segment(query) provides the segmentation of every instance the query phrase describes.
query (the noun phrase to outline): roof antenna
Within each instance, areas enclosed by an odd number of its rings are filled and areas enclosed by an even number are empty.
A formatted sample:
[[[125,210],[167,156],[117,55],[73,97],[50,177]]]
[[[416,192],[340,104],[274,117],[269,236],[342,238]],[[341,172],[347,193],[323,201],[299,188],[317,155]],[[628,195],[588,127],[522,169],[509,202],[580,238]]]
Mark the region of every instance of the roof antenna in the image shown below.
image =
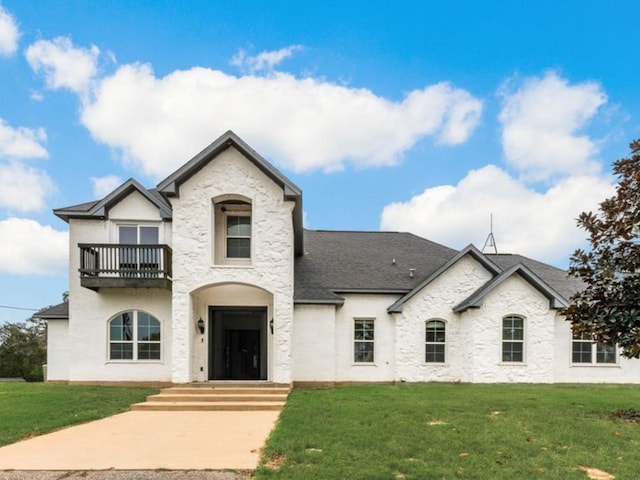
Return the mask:
[[[496,244],[495,239],[493,233],[493,216],[491,213],[490,218],[490,232],[484,244],[482,251],[482,253],[485,253],[485,249],[489,248],[494,250],[495,255],[496,254],[498,253]]]

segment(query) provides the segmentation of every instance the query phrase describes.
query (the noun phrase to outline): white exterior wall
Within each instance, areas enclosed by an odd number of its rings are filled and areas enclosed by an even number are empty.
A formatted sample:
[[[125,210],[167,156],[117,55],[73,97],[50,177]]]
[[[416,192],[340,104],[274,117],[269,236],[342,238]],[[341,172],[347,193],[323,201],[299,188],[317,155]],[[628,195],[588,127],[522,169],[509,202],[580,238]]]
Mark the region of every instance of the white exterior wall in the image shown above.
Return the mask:
[[[68,380],[69,376],[68,367],[69,369],[69,353],[68,328],[69,322],[66,320],[47,320],[47,376],[46,381],[63,381]]]
[[[269,380],[285,383],[291,382],[291,342],[293,323],[293,235],[292,212],[295,203],[283,200],[283,190],[236,150],[229,147],[201,170],[180,186],[180,196],[171,200],[173,207],[173,319],[174,323],[172,380],[177,383],[192,381],[195,335],[194,315],[198,306],[193,304],[192,293],[206,286],[231,282],[255,286],[272,294],[275,331],[272,343],[273,365],[269,374]],[[246,266],[228,266],[214,265],[213,250],[214,240],[213,198],[225,194],[239,194],[252,200],[252,253],[251,264]]]
[[[469,354],[472,344],[476,341],[472,324],[466,316],[453,313],[452,308],[470,295],[491,278],[491,274],[478,262],[469,256],[462,258],[406,303],[401,314],[395,314],[396,322],[396,344],[397,380],[411,382],[444,381],[467,381],[472,374],[474,358]],[[446,324],[446,347],[445,364],[425,363],[425,322],[433,319],[443,320]]]
[[[292,379],[296,381],[319,382],[334,382],[336,377],[336,305],[295,305],[295,325],[292,346]]]
[[[69,322],[67,347],[69,351],[68,381],[170,381],[172,357],[171,292],[160,289],[102,289],[96,292],[80,286],[78,243],[114,243],[117,239],[113,236],[117,220],[161,221],[157,209],[136,192],[122,201],[109,212],[116,214],[111,219],[102,221],[74,219],[70,220]],[[161,361],[129,362],[108,360],[108,321],[116,315],[126,310],[143,310],[157,318],[162,324]],[[164,223],[162,243],[170,243],[169,224]],[[142,208],[140,200],[146,204]]]
[[[387,313],[387,308],[398,299],[398,295],[354,294],[341,295],[345,300],[344,305],[336,310],[335,333],[335,381],[340,382],[352,381],[357,382],[382,382],[393,381],[395,372],[395,322],[392,316]],[[374,333],[374,360],[372,364],[354,362],[354,319],[371,319],[375,320]]]
[[[481,308],[468,310],[466,314],[467,326],[473,333],[473,342],[469,347],[468,355],[473,364],[472,375],[464,380],[476,383],[513,382],[547,383],[553,381],[554,335],[555,310],[549,310],[549,301],[527,282],[517,275],[513,275],[487,296]],[[516,315],[524,318],[524,362],[520,364],[506,364],[502,362],[502,318],[508,315]]]
[[[555,323],[554,347],[555,351],[554,364],[554,382],[561,383],[640,383],[640,359],[634,359],[618,358],[618,363],[614,365],[584,365],[571,363],[572,347],[572,341],[571,324],[558,314]]]

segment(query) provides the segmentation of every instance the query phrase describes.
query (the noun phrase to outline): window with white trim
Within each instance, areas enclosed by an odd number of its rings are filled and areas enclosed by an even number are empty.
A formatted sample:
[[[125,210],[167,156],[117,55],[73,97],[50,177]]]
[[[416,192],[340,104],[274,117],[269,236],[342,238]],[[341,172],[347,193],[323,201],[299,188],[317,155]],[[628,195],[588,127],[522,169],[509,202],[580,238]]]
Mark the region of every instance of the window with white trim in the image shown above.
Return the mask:
[[[440,320],[430,320],[425,323],[425,363],[445,363],[446,337],[446,325],[444,321]]]
[[[214,263],[224,265],[249,265],[252,257],[252,206],[248,198],[237,195],[224,195],[214,199]]]
[[[524,318],[516,315],[504,316],[502,320],[502,362],[507,363],[520,363],[524,362]]]
[[[354,319],[354,363],[374,363],[375,321],[370,319]]]
[[[161,323],[154,316],[142,311],[134,310],[121,313],[109,321],[109,345],[108,360],[144,361],[161,359]]]
[[[572,343],[572,364],[591,365],[599,364],[604,365],[617,364],[617,355],[616,346],[603,343],[594,342],[592,336],[585,332],[573,334]]]

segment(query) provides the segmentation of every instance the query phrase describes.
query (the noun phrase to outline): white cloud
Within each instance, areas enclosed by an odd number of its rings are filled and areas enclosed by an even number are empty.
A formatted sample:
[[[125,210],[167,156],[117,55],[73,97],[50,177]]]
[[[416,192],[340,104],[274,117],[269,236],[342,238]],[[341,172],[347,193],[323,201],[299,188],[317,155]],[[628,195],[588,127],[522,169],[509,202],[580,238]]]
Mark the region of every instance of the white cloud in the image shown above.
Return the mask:
[[[0,271],[12,274],[25,275],[47,275],[64,273],[68,266],[68,232],[58,231],[51,227],[42,225],[31,219],[13,217],[0,221]]]
[[[115,175],[109,175],[104,177],[91,177],[91,181],[93,188],[94,196],[97,198],[102,198],[108,195],[120,185],[123,183],[123,180],[119,177]]]
[[[273,51],[264,51],[255,56],[251,56],[247,55],[244,49],[240,49],[236,55],[232,59],[230,64],[239,67],[241,71],[253,74],[259,72],[270,72],[280,63],[287,58],[293,55],[294,52],[302,50],[302,45],[293,45],[282,49]]]
[[[0,5],[0,56],[9,56],[15,53],[18,47],[19,29],[16,21],[12,15]]]
[[[385,207],[381,216],[381,229],[408,231],[459,249],[472,242],[480,249],[489,233],[490,215],[493,214],[494,234],[499,253],[518,253],[552,263],[566,263],[572,250],[584,244],[586,234],[577,228],[575,220],[580,212],[597,209],[598,203],[613,193],[614,188],[611,180],[596,176],[577,176],[561,180],[543,193],[535,192],[496,166],[490,165],[472,171],[456,185],[448,185],[429,188],[404,203],[394,203]]]
[[[172,171],[226,130],[232,129],[268,158],[295,171],[338,170],[349,164],[364,167],[392,165],[421,139],[432,135],[438,142],[452,145],[466,141],[479,121],[483,104],[466,91],[444,82],[410,92],[402,101],[393,102],[364,89],[350,88],[310,78],[300,79],[279,72],[269,77],[248,76],[236,77],[214,69],[198,68],[175,72],[157,79],[149,65],[124,65],[111,76],[104,78],[95,89],[93,102],[83,105],[82,121],[96,139],[122,152],[126,161],[147,174],[159,178]]]
[[[31,129],[23,127],[14,128],[9,125],[0,117],[0,158],[20,159],[31,158],[48,158],[48,152],[42,145],[47,139],[46,133],[43,128]]]
[[[503,127],[502,139],[504,152],[508,162],[523,173],[524,177],[533,180],[543,180],[556,175],[596,173],[601,168],[594,158],[598,152],[597,144],[586,135],[579,135],[578,131],[587,125],[607,99],[599,84],[591,81],[572,85],[551,71],[542,77],[529,78],[516,91],[502,91],[503,107],[499,117]]]
[[[11,211],[24,212],[37,211],[42,209],[46,206],[45,199],[56,190],[52,181],[45,171],[26,166],[17,162],[13,161],[6,164],[0,164],[0,207]]]
[[[43,71],[48,88],[55,89],[66,88],[78,94],[85,94],[91,81],[97,75],[97,60],[100,51],[95,45],[88,48],[78,48],[73,45],[71,39],[67,37],[57,37],[52,41],[40,40],[29,46],[26,52],[26,57],[29,64],[36,74]]]

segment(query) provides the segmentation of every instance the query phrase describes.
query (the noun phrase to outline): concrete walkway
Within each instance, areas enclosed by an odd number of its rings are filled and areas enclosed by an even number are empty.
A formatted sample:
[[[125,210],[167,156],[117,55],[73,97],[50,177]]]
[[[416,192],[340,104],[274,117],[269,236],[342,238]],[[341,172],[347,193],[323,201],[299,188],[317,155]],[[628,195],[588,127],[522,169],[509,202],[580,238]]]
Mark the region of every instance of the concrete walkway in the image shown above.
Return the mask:
[[[175,412],[131,411],[85,424],[64,429],[0,448],[0,470],[32,471],[37,470],[73,471],[78,470],[223,470],[250,471],[257,467],[260,451],[279,416],[279,411]],[[20,478],[7,475],[0,471],[0,478]],[[188,478],[225,478],[196,476]]]

